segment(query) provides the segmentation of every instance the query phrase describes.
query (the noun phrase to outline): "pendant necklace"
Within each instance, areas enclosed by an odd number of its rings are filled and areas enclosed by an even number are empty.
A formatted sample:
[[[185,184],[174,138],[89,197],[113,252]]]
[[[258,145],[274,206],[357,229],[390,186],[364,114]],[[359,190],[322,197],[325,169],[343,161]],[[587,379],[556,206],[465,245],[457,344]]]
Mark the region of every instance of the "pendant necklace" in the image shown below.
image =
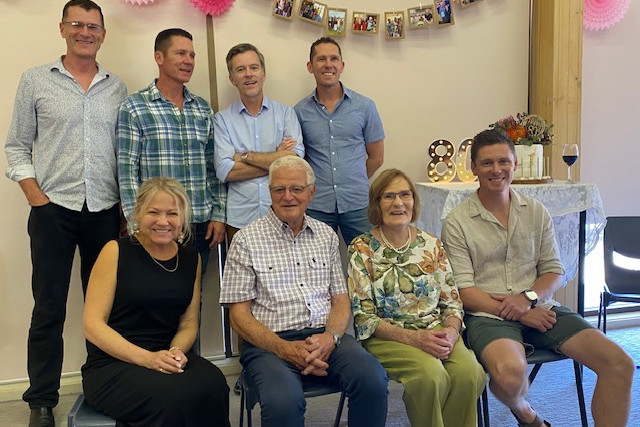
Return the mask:
[[[176,263],[174,268],[173,269],[169,269],[165,267],[162,263],[157,260],[150,254],[149,255],[154,262],[164,270],[170,273],[172,273],[176,271],[179,265],[179,252],[177,252],[176,255]]]
[[[381,237],[384,244],[391,249],[398,253],[402,253],[406,252],[409,248],[412,240],[411,237],[411,231],[409,227],[408,229],[408,238],[406,242],[402,246],[398,247],[396,247],[389,242],[386,237],[382,229],[382,227],[379,227]]]

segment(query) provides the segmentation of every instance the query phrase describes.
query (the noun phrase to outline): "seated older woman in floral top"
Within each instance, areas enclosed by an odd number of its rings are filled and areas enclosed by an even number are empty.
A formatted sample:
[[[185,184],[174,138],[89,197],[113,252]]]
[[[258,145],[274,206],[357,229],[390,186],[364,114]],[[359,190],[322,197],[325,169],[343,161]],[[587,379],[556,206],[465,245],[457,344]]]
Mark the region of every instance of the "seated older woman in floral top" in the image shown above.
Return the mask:
[[[412,426],[477,426],[476,401],[484,387],[486,380],[485,373],[472,352],[466,348],[460,337],[463,313],[462,304],[445,251],[437,238],[410,225],[419,212],[419,201],[415,196],[415,187],[404,173],[396,169],[389,169],[381,173],[371,185],[369,195],[369,221],[377,227],[353,240],[349,248],[349,276],[348,281],[357,338],[362,341],[362,345],[380,361],[391,378],[403,384],[404,388],[403,400]]]

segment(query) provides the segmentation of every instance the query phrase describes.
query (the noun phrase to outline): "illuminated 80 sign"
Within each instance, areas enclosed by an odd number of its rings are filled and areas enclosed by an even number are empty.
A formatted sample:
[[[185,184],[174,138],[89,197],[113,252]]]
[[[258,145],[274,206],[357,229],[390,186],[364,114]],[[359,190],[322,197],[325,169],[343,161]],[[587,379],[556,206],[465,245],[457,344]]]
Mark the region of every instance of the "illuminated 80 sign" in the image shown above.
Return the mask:
[[[430,180],[434,182],[449,182],[457,175],[458,179],[463,182],[473,182],[476,178],[470,170],[470,150],[473,140],[472,138],[467,138],[461,142],[456,155],[456,150],[453,144],[447,140],[436,140],[429,145],[428,153],[431,159],[427,166],[427,175]]]

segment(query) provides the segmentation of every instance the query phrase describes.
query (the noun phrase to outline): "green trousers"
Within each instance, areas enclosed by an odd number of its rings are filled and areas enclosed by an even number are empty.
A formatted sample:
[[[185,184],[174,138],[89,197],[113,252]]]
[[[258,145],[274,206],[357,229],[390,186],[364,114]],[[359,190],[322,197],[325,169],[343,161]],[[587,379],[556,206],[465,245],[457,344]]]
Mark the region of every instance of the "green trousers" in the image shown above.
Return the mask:
[[[476,403],[486,384],[486,375],[482,367],[477,361],[474,353],[465,346],[460,337],[447,360],[442,361],[415,347],[392,341],[371,337],[362,343],[365,348],[376,357],[386,370],[390,378],[404,385],[403,399],[410,422],[413,427],[477,427]]]

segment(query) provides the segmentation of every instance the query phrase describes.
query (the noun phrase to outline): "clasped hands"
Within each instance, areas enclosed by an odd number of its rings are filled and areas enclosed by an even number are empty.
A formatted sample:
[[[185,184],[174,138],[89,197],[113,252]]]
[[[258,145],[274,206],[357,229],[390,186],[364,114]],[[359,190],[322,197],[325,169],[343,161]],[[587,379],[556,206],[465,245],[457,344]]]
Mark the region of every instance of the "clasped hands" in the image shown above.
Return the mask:
[[[153,352],[149,352],[146,360],[144,366],[150,369],[158,371],[167,374],[183,373],[188,360],[188,359],[181,349],[174,347],[169,350],[164,350]]]
[[[451,327],[446,327],[440,330],[420,329],[413,331],[414,345],[416,347],[440,360],[446,360],[450,355],[459,336],[458,330]]]
[[[302,375],[326,376],[329,365],[327,361],[329,357],[335,348],[333,337],[330,333],[321,333],[309,336],[304,341],[300,340],[292,341],[284,341],[281,346],[278,356],[287,361],[300,370]]]
[[[538,306],[531,308],[531,303],[523,294],[511,295],[498,295],[490,294],[494,300],[500,301],[500,305],[496,309],[493,314],[506,320],[519,322],[527,326],[535,329],[541,332],[545,332],[553,327],[556,322],[556,313],[551,310],[544,308]]]

